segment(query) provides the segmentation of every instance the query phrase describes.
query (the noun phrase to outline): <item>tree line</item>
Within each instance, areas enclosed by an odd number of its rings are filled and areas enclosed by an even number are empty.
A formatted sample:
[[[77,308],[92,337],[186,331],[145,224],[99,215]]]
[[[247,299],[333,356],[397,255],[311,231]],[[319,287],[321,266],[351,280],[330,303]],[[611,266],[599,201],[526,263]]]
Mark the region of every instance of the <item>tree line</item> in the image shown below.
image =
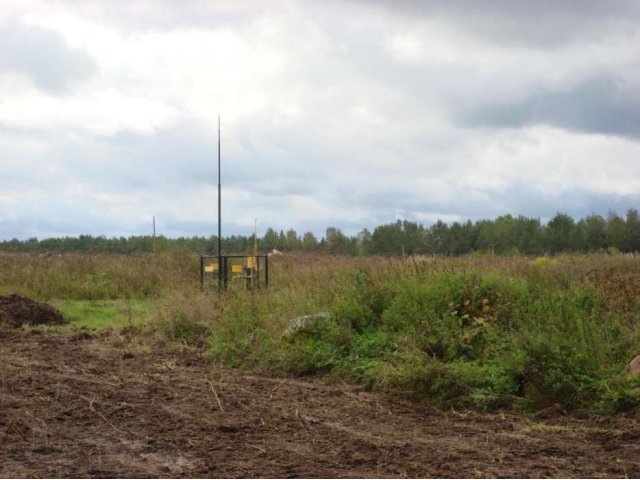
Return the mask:
[[[348,235],[335,227],[327,228],[324,237],[317,238],[311,231],[300,235],[294,230],[279,231],[269,228],[257,242],[261,253],[277,250],[285,252],[319,252],[348,255],[375,255],[394,256],[424,254],[432,254],[456,256],[473,252],[482,252],[498,254],[554,254],[564,252],[588,252],[615,249],[624,252],[640,252],[640,216],[636,209],[629,209],[624,217],[612,212],[605,217],[593,214],[577,220],[566,214],[559,213],[546,223],[537,218],[507,215],[488,220],[445,223],[440,220],[429,226],[405,220],[378,226],[372,231],[365,229],[356,235]],[[154,251],[154,239],[150,236],[137,236],[110,238],[103,236],[80,235],[76,237],[0,241],[0,250],[8,252],[84,252],[125,254]],[[160,236],[155,239],[156,251],[178,250],[198,253],[215,254],[217,246],[217,237],[198,236],[174,238]],[[250,253],[254,244],[253,236],[232,235],[222,239],[223,253]]]

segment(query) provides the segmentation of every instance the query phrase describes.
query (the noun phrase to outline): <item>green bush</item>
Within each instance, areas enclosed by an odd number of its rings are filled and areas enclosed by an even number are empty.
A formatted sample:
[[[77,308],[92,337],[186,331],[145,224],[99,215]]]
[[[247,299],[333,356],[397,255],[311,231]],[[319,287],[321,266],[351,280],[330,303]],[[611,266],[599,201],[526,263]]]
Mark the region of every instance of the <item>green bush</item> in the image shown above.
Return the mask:
[[[476,267],[466,264],[461,269],[400,265],[376,268],[372,265],[337,269],[321,289],[311,283],[299,292],[288,291],[287,305],[298,304],[303,310],[299,314],[327,311],[331,313],[331,320],[284,340],[280,337],[287,323],[279,319],[286,310],[284,301],[257,312],[229,302],[211,336],[213,354],[235,365],[298,375],[320,372],[353,379],[370,388],[404,394],[420,400],[486,409],[511,407],[540,408],[557,403],[568,409],[588,407],[602,413],[635,408],[638,396],[622,373],[625,361],[640,338],[638,326],[613,308],[599,285],[585,280],[584,271],[559,259],[540,265],[529,262],[502,265],[480,258]]]

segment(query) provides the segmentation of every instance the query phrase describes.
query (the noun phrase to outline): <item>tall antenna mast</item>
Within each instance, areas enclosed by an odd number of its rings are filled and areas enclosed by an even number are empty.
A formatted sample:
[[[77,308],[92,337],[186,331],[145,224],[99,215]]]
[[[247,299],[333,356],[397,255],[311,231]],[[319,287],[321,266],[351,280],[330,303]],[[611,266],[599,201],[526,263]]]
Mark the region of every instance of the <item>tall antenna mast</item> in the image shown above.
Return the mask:
[[[201,289],[204,290],[206,277],[208,273],[218,272],[218,291],[221,292],[228,289],[229,280],[233,281],[244,278],[246,289],[260,288],[262,284],[261,278],[264,278],[264,287],[268,287],[269,279],[269,263],[267,255],[258,255],[257,225],[257,218],[254,218],[254,234],[253,255],[223,255],[222,242],[221,175],[221,118],[218,114],[218,228],[217,263],[210,263],[214,256],[203,252],[200,256],[200,281]],[[264,267],[264,274],[261,276],[261,262]],[[237,259],[243,259],[243,265],[239,265]],[[155,215],[154,217],[154,239],[155,237]],[[242,273],[242,275],[234,275],[234,273]]]
[[[218,281],[218,288],[221,289],[222,287],[222,254],[221,223],[221,153],[220,126],[220,115],[218,115]]]

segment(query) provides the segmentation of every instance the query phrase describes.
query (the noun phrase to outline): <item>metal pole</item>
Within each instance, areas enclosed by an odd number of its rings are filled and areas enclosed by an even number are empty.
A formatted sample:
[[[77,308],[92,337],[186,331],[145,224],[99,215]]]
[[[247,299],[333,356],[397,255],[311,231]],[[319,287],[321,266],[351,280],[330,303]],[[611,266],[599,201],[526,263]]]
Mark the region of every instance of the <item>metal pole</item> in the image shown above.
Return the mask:
[[[220,290],[222,287],[222,280],[223,276],[222,271],[222,252],[221,223],[221,156],[220,123],[220,117],[218,114],[218,289]]]
[[[258,217],[254,218],[254,250],[253,254],[257,257],[258,253],[257,244],[257,218]]]
[[[156,253],[156,229],[155,216],[153,216],[153,252]]]
[[[200,284],[201,290],[204,290],[204,278],[205,260],[203,255],[201,255],[200,258]]]

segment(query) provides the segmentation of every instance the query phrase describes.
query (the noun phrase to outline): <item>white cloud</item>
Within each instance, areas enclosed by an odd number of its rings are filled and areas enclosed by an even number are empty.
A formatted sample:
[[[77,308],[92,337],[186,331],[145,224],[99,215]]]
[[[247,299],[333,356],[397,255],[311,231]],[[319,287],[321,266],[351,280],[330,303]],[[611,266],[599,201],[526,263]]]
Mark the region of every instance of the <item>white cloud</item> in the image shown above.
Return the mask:
[[[63,131],[83,131],[98,135],[113,135],[121,131],[130,131],[150,134],[159,128],[168,126],[179,117],[179,112],[174,108],[152,98],[126,96],[114,88],[105,90],[90,92],[68,99],[48,96],[36,91],[4,100],[0,108],[0,122],[12,127]]]

